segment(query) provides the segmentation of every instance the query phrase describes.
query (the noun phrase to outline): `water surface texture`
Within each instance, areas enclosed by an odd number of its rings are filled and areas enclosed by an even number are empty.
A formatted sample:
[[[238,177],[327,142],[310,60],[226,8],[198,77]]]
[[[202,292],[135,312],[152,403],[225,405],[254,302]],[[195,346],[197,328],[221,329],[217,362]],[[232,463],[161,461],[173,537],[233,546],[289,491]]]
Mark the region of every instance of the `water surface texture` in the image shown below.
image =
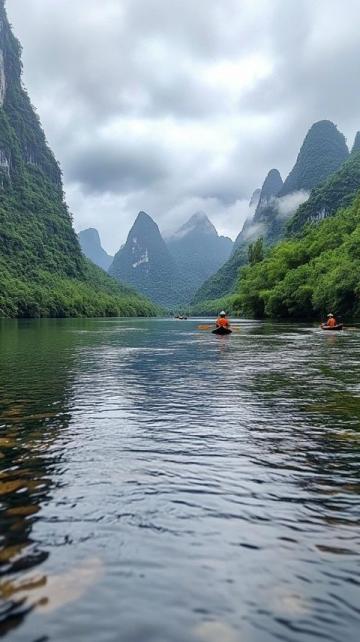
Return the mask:
[[[352,331],[329,335],[314,327],[246,322],[229,339],[198,330],[196,321],[116,320],[2,321],[0,327],[0,601],[0,635],[16,642],[235,642],[314,641],[358,642],[360,618],[359,601],[360,568],[359,559],[360,332]]]

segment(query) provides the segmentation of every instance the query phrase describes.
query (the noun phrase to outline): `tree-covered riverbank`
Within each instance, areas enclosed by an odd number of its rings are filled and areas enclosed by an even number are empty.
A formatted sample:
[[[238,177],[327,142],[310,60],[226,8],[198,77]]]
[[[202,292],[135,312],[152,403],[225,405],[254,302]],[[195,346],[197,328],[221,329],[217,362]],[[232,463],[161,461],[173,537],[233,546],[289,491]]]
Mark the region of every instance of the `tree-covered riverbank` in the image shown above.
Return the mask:
[[[360,196],[358,196],[351,207],[343,210],[314,226],[307,227],[302,237],[284,240],[268,252],[264,260],[248,266],[241,271],[236,296],[233,303],[235,311],[260,318],[265,317],[298,319],[317,318],[328,310],[345,317],[360,317]]]

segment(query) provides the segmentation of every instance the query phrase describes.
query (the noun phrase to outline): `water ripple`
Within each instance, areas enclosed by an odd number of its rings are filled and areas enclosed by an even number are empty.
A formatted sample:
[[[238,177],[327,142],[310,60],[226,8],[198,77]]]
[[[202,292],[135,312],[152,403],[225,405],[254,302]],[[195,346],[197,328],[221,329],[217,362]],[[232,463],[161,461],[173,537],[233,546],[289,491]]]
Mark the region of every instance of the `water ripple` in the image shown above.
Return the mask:
[[[360,448],[360,343],[357,332],[328,337],[313,327],[241,321],[240,332],[227,339],[197,331],[197,321],[104,320],[5,322],[1,324],[0,407],[0,634],[17,642],[79,640],[99,642],[272,642],[357,641],[360,621],[359,598],[360,576],[359,452]]]

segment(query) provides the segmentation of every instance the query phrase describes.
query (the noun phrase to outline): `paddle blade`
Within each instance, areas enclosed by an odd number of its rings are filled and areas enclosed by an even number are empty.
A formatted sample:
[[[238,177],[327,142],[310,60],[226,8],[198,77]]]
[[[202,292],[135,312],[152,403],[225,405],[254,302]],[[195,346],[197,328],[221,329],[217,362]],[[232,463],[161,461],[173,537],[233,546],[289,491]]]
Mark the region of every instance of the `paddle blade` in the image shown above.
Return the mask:
[[[213,326],[207,325],[199,325],[198,328],[200,330],[208,330],[212,329]]]

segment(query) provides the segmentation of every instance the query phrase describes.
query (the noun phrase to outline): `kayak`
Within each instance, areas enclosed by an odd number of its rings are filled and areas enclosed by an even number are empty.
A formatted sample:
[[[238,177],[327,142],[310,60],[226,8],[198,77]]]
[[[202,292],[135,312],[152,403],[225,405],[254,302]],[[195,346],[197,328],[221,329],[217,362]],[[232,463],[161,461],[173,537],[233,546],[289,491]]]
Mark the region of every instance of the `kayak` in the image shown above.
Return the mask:
[[[321,329],[327,331],[339,331],[343,329],[343,324],[338,324],[332,327],[325,325],[327,324],[322,324],[324,325],[321,325]]]
[[[219,327],[213,330],[212,331],[213,334],[222,335],[228,335],[232,333],[232,330],[228,328],[223,327]]]

